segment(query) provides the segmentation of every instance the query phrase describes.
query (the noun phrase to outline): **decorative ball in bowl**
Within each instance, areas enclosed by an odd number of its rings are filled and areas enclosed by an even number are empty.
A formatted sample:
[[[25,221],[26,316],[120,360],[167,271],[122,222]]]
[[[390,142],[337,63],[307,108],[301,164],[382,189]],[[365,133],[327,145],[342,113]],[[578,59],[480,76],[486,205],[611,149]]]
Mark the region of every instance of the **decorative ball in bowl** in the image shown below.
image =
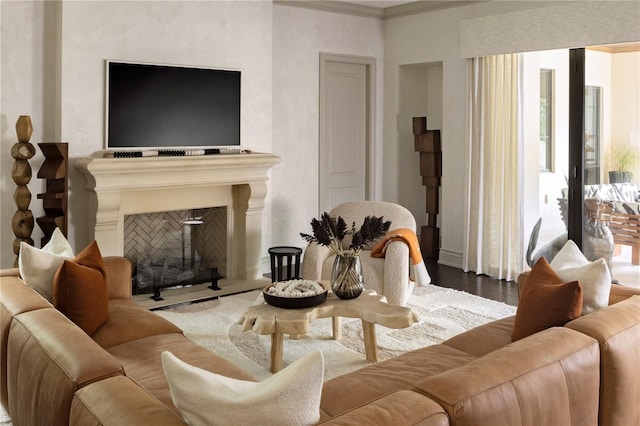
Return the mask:
[[[263,295],[266,302],[273,306],[288,309],[297,309],[313,307],[321,304],[325,302],[327,297],[328,289],[318,282],[309,280],[293,279],[295,280],[283,281],[274,283],[266,287],[263,291]]]

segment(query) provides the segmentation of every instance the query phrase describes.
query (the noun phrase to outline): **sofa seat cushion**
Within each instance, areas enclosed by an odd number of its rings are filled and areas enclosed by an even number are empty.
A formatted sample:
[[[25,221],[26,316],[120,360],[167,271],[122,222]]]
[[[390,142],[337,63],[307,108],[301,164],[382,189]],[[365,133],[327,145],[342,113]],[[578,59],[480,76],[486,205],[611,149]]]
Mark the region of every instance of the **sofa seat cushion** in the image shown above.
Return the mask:
[[[457,335],[445,341],[441,344],[449,346],[475,357],[479,357],[510,344],[515,320],[515,315],[490,322]]]
[[[606,425],[623,425],[640,424],[640,406],[638,402],[640,391],[640,296],[636,295],[629,298],[567,323],[565,327],[573,329],[594,338],[599,342],[601,357],[600,409],[600,423]]]
[[[109,302],[109,319],[97,330],[91,336],[100,346],[107,348],[135,340],[155,335],[174,333],[182,333],[181,329],[174,324],[156,314],[128,299],[111,299]]]
[[[597,425],[599,389],[599,350],[595,340],[585,335],[566,328],[556,327],[539,332],[519,340],[462,366],[431,377],[417,383],[416,388],[445,408],[449,416],[451,424],[484,426],[503,425]]]
[[[166,334],[150,336],[111,347],[107,349],[124,367],[125,374],[177,413],[179,412],[173,403],[170,393],[169,386],[162,369],[161,355],[163,351],[168,351],[189,364],[215,373],[240,380],[256,381],[251,375],[240,368],[191,341],[179,333]]]
[[[76,392],[73,399],[70,413],[69,426],[106,425],[132,425],[141,426],[145,425],[184,426],[184,422],[180,416],[172,411],[144,389],[130,379],[124,376],[118,376],[99,381],[84,387]]]
[[[329,380],[324,384],[321,405],[322,410],[330,416],[336,416],[388,394],[401,390],[411,390],[418,381],[465,364],[476,358],[446,345],[433,345],[406,353],[396,357]]]
[[[449,426],[448,416],[442,407],[434,401],[419,393],[407,390],[402,390],[381,397],[362,406],[356,407],[334,419],[324,412],[320,424],[331,425],[392,425]]]

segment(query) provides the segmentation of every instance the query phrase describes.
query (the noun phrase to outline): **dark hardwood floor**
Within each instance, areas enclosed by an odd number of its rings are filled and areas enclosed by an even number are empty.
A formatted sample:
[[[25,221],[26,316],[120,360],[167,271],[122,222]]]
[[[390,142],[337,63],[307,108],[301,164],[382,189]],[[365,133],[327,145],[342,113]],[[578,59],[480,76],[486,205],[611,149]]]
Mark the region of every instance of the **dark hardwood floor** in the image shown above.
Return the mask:
[[[438,264],[436,260],[430,259],[425,259],[426,266],[432,281],[431,284],[467,292],[482,297],[502,302],[516,307],[518,299],[518,286],[516,282],[508,282],[504,280],[499,280],[491,278],[485,275],[476,275],[474,272],[466,273],[461,270],[456,268]]]

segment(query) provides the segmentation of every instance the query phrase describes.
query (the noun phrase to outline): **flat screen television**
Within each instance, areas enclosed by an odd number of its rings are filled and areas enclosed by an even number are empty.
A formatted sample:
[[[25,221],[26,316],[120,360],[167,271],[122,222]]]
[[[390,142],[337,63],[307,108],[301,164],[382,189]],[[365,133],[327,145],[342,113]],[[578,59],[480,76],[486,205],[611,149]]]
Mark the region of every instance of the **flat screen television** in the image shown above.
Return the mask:
[[[213,147],[240,147],[240,113],[241,71],[155,64],[122,62],[106,60],[105,148],[109,150],[190,149]]]

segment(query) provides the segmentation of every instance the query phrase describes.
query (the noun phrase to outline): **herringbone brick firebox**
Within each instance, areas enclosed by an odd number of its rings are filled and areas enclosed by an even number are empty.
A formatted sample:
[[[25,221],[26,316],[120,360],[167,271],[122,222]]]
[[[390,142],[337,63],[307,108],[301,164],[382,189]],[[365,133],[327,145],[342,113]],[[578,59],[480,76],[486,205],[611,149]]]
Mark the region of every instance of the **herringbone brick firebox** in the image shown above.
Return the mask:
[[[133,263],[132,285],[134,294],[156,293],[165,288],[198,284],[212,281],[212,276],[226,277],[227,241],[227,207],[214,207],[208,208],[171,211],[129,215],[124,217],[124,256]]]

